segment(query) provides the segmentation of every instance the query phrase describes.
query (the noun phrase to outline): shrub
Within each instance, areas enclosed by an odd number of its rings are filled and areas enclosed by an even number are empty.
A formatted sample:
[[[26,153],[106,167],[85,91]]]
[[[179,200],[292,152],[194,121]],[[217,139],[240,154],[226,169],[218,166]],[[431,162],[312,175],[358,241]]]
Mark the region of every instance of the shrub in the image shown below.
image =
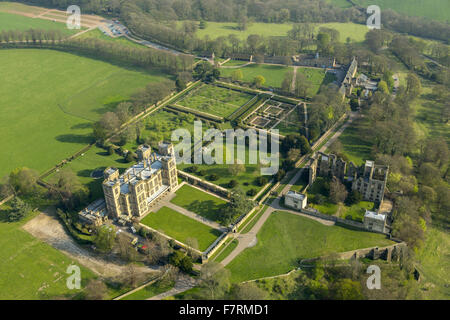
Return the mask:
[[[255,196],[257,194],[257,190],[255,189],[252,189],[248,190],[246,194],[249,196]]]
[[[211,174],[208,178],[208,180],[212,181],[216,181],[220,178],[215,174]]]
[[[237,186],[238,184],[239,183],[235,180],[230,180],[230,183],[229,181],[228,186],[229,188],[233,188]]]
[[[255,181],[258,186],[263,186],[268,183],[268,179],[267,178],[263,176],[260,176],[256,178]]]

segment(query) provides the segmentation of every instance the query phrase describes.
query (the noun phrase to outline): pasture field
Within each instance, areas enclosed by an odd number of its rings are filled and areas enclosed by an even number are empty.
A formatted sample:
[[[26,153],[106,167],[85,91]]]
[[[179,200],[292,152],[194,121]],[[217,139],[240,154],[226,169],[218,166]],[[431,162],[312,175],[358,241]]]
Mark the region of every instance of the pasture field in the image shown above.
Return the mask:
[[[341,8],[347,8],[352,7],[352,4],[347,0],[326,0],[326,2],[327,2]]]
[[[182,170],[198,177],[225,188],[229,188],[229,184],[231,180],[237,180],[239,188],[246,192],[252,189],[259,191],[262,187],[257,184],[255,180],[261,175],[261,165],[255,164],[249,164],[249,151],[246,147],[245,154],[246,159],[245,164],[245,172],[242,172],[237,175],[233,175],[229,170],[232,165],[226,164],[226,155],[231,153],[224,144],[223,151],[223,164],[214,164],[210,165],[204,164],[178,164],[178,169]],[[210,181],[209,176],[213,174],[217,175],[218,179],[214,181]],[[235,159],[237,159],[237,150],[235,147]],[[191,171],[192,167],[196,167],[196,172]],[[280,166],[282,160],[280,158]]]
[[[126,168],[130,167],[133,163],[126,163],[122,157],[115,153],[111,156],[103,149],[94,146],[81,156],[70,162],[63,167],[60,171],[69,170],[75,173],[81,183],[88,187],[91,193],[91,200],[95,200],[103,197],[102,185],[103,179],[95,179],[91,177],[91,173],[97,170],[102,170],[102,171],[108,167],[113,167],[118,168],[120,172],[124,172]],[[58,171],[45,178],[46,183],[56,184],[59,176]]]
[[[380,6],[381,10],[391,9],[400,13],[411,16],[418,16],[443,22],[447,22],[450,21],[450,2],[447,0],[398,0],[394,1],[388,0],[354,0],[355,3],[363,7],[367,7],[370,5],[376,5]]]
[[[254,97],[248,94],[211,85],[204,85],[193,91],[176,103],[182,106],[221,117],[226,117],[230,115],[241,107]]]
[[[176,192],[176,196],[170,201],[174,204],[186,209],[199,215],[209,220],[218,222],[219,214],[227,204],[227,202],[215,196],[200,190],[189,185],[185,184],[180,188]]]
[[[67,36],[75,34],[81,31],[79,30],[72,30],[67,28],[66,24],[59,22],[54,22],[50,20],[46,20],[37,18],[33,18],[1,11],[1,5],[0,7],[0,31],[18,30],[23,31],[31,29],[50,30],[56,30],[61,31],[62,34]]]
[[[47,11],[47,9],[41,7],[26,5],[21,3],[15,2],[0,2],[0,12],[8,12],[15,13],[13,12],[28,14],[34,15],[38,15],[43,13]]]
[[[237,24],[232,22],[207,22],[207,25],[205,29],[198,29],[197,34],[198,37],[203,38],[207,35],[210,39],[214,39],[224,35],[226,37],[231,34],[236,36],[241,40],[246,40],[249,35],[256,34],[267,37],[274,36],[287,36],[288,32],[292,29],[292,23],[261,23],[259,22],[251,23],[245,31],[241,31],[237,29]],[[317,33],[320,27],[324,27],[336,29],[340,32],[340,42],[346,42],[347,37],[351,38],[353,42],[360,42],[364,41],[364,37],[368,30],[367,26],[349,22],[347,23],[320,23],[314,24]],[[181,26],[182,22],[178,22],[178,25]]]
[[[141,223],[161,232],[185,244],[188,238],[193,238],[197,239],[199,246],[199,250],[203,252],[221,235],[220,231],[188,217],[178,212],[167,207],[163,207],[155,212],[150,212],[145,218],[141,220]]]
[[[243,81],[248,82],[253,82],[254,78],[260,75],[264,77],[266,81],[264,86],[280,87],[284,79],[286,72],[294,69],[291,67],[276,65],[254,64],[249,65],[241,68],[221,68],[220,71],[222,76],[227,77],[231,77],[235,70],[241,70],[243,75]]]
[[[0,74],[8,75],[8,81],[4,81],[0,89],[0,137],[0,148],[2,152],[0,156],[0,176],[5,175],[15,168],[25,166],[42,172],[81,149],[93,140],[91,136],[93,122],[99,119],[103,113],[113,110],[119,102],[129,99],[130,95],[150,82],[164,78],[157,70],[149,73],[135,71],[95,60],[57,51],[34,49],[9,49],[0,51]]]
[[[104,34],[101,30],[97,28],[84,33],[76,37],[78,39],[96,39],[110,41],[122,45],[137,48],[145,48],[145,46],[141,45],[130,40],[124,37],[118,37],[114,38]]]
[[[10,209],[6,204],[0,208],[0,268],[1,272],[0,283],[0,300],[10,299],[17,300],[29,300],[51,299],[59,296],[63,296],[74,299],[79,299],[83,290],[69,290],[66,285],[67,274],[66,272],[68,265],[75,264],[80,266],[82,277],[82,289],[90,279],[95,277],[93,272],[82,266],[51,246],[35,238],[21,228],[28,221],[35,217],[36,213],[31,215],[21,222],[12,223],[6,222],[6,210]]]
[[[384,235],[360,231],[356,231],[337,226],[326,226],[312,219],[285,212],[279,211],[273,213],[265,223],[257,235],[258,243],[253,247],[247,249],[237,256],[227,267],[232,272],[232,281],[237,282],[282,274],[298,267],[298,261],[305,258],[311,258],[335,252],[342,252],[375,246],[381,247],[393,244],[393,242],[387,239]]]

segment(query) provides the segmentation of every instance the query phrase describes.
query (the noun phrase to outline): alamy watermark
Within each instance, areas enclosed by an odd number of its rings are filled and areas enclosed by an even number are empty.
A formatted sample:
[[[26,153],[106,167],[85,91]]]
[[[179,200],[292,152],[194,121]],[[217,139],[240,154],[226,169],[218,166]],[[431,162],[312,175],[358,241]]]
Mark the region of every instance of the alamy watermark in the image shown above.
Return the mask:
[[[366,24],[369,29],[381,29],[381,10],[379,6],[375,5],[370,5],[367,9],[367,14],[371,14],[368,18]]]
[[[67,8],[66,13],[69,15],[67,19],[66,24],[67,28],[71,30],[76,29],[81,29],[81,10],[79,6],[75,5],[72,5]]]
[[[172,133],[171,139],[175,146],[175,155],[177,160],[177,164],[206,164],[211,165],[224,163],[224,151],[226,151],[225,156],[225,163],[230,165],[237,164],[261,164],[261,175],[273,175],[277,173],[279,169],[279,139],[278,130],[274,130],[269,134],[265,131],[250,129],[245,130],[241,129],[228,129],[223,132],[217,129],[209,129],[203,134],[202,121],[195,121],[193,143],[190,131],[182,128],[174,130]],[[270,145],[270,152],[268,149]]]
[[[69,290],[78,289],[82,288],[81,287],[81,271],[78,265],[71,265],[67,267],[66,273],[70,275],[67,279],[66,281],[66,285]]]
[[[367,270],[366,272],[372,275],[368,277],[368,278],[366,282],[367,288],[370,290],[377,289],[381,289],[381,271],[379,266],[375,265],[370,265]]]

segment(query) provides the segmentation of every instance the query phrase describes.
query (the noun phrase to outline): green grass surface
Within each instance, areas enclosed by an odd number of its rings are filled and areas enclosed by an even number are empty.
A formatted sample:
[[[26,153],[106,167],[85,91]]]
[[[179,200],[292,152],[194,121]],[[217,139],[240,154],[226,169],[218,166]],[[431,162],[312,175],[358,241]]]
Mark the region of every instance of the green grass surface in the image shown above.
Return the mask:
[[[104,179],[95,179],[91,177],[91,173],[96,170],[103,170],[109,167],[113,167],[117,168],[122,172],[133,164],[131,163],[126,163],[122,157],[115,153],[113,155],[109,155],[105,150],[94,146],[82,156],[81,156],[64,166],[62,170],[71,170],[77,175],[80,182],[88,187],[91,192],[92,201],[93,200],[103,197],[102,183]],[[45,181],[49,183],[57,183],[59,174],[56,172],[46,178]]]
[[[363,134],[367,131],[369,124],[367,118],[360,118],[354,120],[352,124],[345,129],[343,133],[339,136],[338,140],[342,143],[343,149],[343,153],[348,157],[349,161],[353,161],[355,165],[361,165],[367,160],[371,158],[371,152],[372,144],[367,141],[367,135]]]
[[[94,29],[75,37],[78,39],[87,39],[87,38],[104,40],[113,42],[121,45],[138,48],[145,48],[145,46],[141,45],[130,40],[124,37],[118,37],[114,38],[104,34],[103,33],[100,29]]]
[[[352,4],[347,0],[326,0],[326,2],[330,3],[338,7],[343,8],[347,8],[352,7]]]
[[[447,0],[398,0],[394,1],[390,0],[354,0],[355,3],[364,7],[371,5],[376,5],[380,6],[381,10],[391,9],[400,13],[412,16],[419,16],[427,18],[444,22],[450,21],[450,2]]]
[[[164,285],[159,282],[156,282],[141,289],[119,300],[145,300],[162,293],[167,291],[173,288],[175,284],[175,282],[173,281],[169,283]]]
[[[258,191],[263,187],[257,184],[255,180],[257,177],[261,175],[261,166],[257,164],[249,164],[249,151],[246,147],[245,154],[245,172],[242,172],[235,176],[232,175],[229,171],[231,165],[226,164],[226,156],[232,151],[226,151],[228,150],[224,144],[223,151],[224,155],[223,160],[223,164],[210,164],[212,165],[204,164],[199,165],[187,164],[178,164],[178,168],[205,180],[208,180],[210,175],[214,174],[218,176],[218,180],[214,181],[208,181],[210,182],[225,188],[229,188],[229,181],[234,180],[238,181],[238,186],[245,192],[251,189]],[[192,166],[196,166],[199,169],[194,173],[188,171]],[[237,148],[235,148],[235,159],[237,159]],[[203,171],[204,175],[200,175]],[[280,159],[280,165],[282,160]]]
[[[220,69],[221,75],[225,77],[231,77],[235,70],[241,70],[243,74],[243,81],[248,82],[253,82],[254,78],[260,75],[264,77],[266,81],[264,86],[281,87],[283,80],[285,75],[288,70],[292,70],[292,67],[288,67],[275,65],[252,64],[250,65],[236,69],[235,68],[231,69],[223,68]]]
[[[234,249],[238,246],[239,242],[237,239],[233,239],[228,245],[217,257],[214,261],[217,262],[222,262]]]
[[[59,296],[65,296],[69,298],[78,298],[82,290],[69,290],[66,285],[66,280],[69,275],[66,272],[68,266],[72,264],[78,265],[81,270],[82,283],[81,284],[83,289],[89,279],[94,278],[94,274],[90,271],[71,259],[49,245],[35,238],[21,228],[25,223],[35,216],[35,214],[22,222],[14,223],[5,222],[7,206],[0,207],[0,208],[0,268],[1,272],[0,283],[0,300],[8,299],[19,300],[32,299],[30,300],[49,299]]]
[[[31,29],[50,30],[57,30],[62,32],[62,34],[68,36],[80,32],[80,30],[74,30],[68,29],[64,23],[56,22],[49,20],[28,17],[20,15],[5,12],[0,12],[0,31],[18,30],[23,31]]]
[[[184,244],[188,238],[195,238],[198,242],[200,251],[204,251],[220,236],[221,232],[186,216],[167,207],[163,207],[156,212],[151,212],[140,222],[154,229],[162,232],[169,236],[174,238]]]
[[[379,234],[352,230],[336,226],[326,226],[314,220],[284,212],[276,212],[271,215],[257,235],[258,243],[253,247],[247,249],[237,256],[227,267],[232,273],[232,282],[238,282],[286,273],[297,266],[300,259],[316,257],[333,252],[343,252],[361,248],[366,248],[374,246],[386,246],[394,243]]]
[[[24,50],[9,49],[0,51],[0,74],[8,75],[8,80],[0,86],[0,137],[0,148],[2,152],[0,156],[0,177],[17,167],[26,166],[42,172],[81,149],[92,141],[92,122],[99,119],[103,113],[113,110],[120,101],[127,100],[129,96],[150,82],[163,79],[158,72],[147,73],[130,70],[103,62],[65,53],[49,50],[22,49]]]
[[[237,110],[247,102],[253,98],[253,96],[248,94],[211,85],[204,85],[193,91],[188,95],[179,101],[178,100],[177,104],[206,113],[222,117],[227,117]]]
[[[189,185],[185,184],[180,188],[176,192],[176,196],[170,201],[174,204],[186,209],[212,221],[219,221],[219,217],[220,213],[227,204],[227,202],[217,197],[193,187]]]
[[[417,254],[417,258],[420,263],[418,267],[421,274],[421,286],[427,289],[422,292],[427,299],[448,299],[450,295],[450,289],[448,285],[448,271],[450,268],[449,250],[450,246],[450,236],[447,232],[431,227],[426,234],[426,240],[423,247]]]
[[[226,36],[233,34],[242,40],[246,40],[249,35],[256,34],[267,37],[274,36],[287,36],[288,31],[292,30],[292,23],[286,23],[281,24],[273,23],[251,23],[245,32],[237,29],[237,24],[230,22],[207,22],[207,27],[204,29],[199,29],[197,32],[197,36],[203,38],[207,35],[211,40],[222,36]],[[334,28],[340,32],[340,41],[345,42],[347,37],[351,38],[353,42],[360,42],[364,40],[364,37],[368,30],[367,26],[350,23],[325,23],[321,24],[315,24],[317,33],[320,27]],[[183,22],[178,22],[179,26]]]
[[[20,3],[14,2],[8,2],[4,1],[6,2],[0,2],[0,12],[4,12],[13,11],[26,13],[33,14],[39,14],[43,13],[47,10],[46,9],[41,7],[31,6]]]

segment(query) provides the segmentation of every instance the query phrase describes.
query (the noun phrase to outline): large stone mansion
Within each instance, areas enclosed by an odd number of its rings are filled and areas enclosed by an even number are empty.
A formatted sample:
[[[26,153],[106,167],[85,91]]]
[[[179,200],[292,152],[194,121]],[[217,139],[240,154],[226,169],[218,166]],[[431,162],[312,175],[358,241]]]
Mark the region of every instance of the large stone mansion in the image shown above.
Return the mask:
[[[120,176],[118,169],[110,167],[104,170],[104,176],[105,179],[102,184],[104,195],[104,200],[97,200],[95,206],[89,206],[79,214],[81,220],[89,224],[99,225],[108,218],[117,219],[121,219],[127,221],[132,217],[140,217],[149,212],[151,208],[161,196],[177,187],[178,183],[176,160],[174,152],[174,148],[171,143],[159,143],[158,154],[153,152],[149,146],[143,145],[138,148],[137,153],[139,162],[129,168]]]

